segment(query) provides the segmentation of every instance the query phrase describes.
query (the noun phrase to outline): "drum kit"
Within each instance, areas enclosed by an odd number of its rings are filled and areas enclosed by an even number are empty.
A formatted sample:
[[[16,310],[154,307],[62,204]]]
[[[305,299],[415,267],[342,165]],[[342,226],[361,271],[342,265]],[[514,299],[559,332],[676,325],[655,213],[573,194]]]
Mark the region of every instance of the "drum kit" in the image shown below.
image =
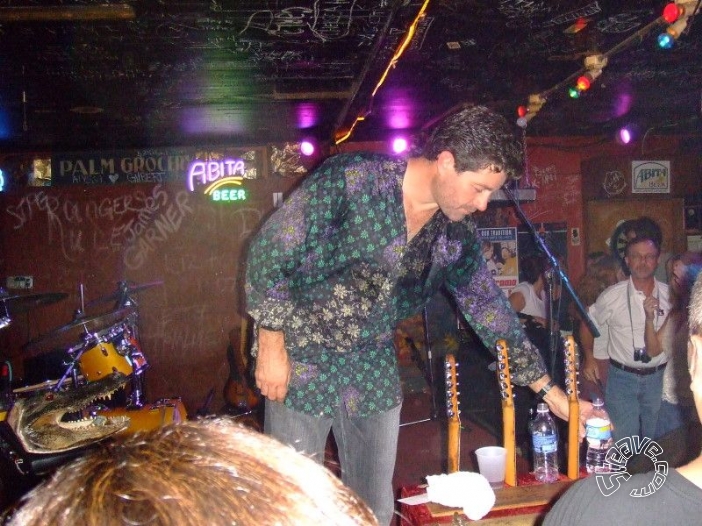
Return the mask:
[[[110,416],[125,415],[130,417],[130,425],[127,431],[147,430],[169,423],[176,423],[187,418],[185,409],[179,398],[160,400],[154,403],[146,403],[144,397],[144,374],[149,365],[141,347],[138,332],[138,305],[134,297],[139,292],[164,283],[160,281],[136,285],[121,281],[115,292],[85,304],[81,287],[81,305],[72,321],[26,343],[22,348],[27,354],[36,355],[58,350],[62,358],[60,378],[52,378],[33,385],[12,386],[9,405],[18,398],[31,396],[40,392],[66,390],[100,380],[118,370],[130,379],[125,389],[124,407],[112,407],[96,406],[91,412]],[[11,296],[0,290],[0,329],[8,326],[16,315],[39,306],[48,305],[65,299],[66,293],[53,293]],[[85,307],[94,307],[115,301],[112,310],[92,316],[84,316]]]

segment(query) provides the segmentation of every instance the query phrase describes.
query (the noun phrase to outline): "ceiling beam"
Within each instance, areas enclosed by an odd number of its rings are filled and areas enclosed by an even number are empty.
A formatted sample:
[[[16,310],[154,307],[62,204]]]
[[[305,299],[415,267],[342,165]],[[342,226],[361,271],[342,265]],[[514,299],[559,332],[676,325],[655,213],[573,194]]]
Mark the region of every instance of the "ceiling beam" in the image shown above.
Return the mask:
[[[105,4],[94,6],[38,6],[16,7],[0,7],[0,22],[4,23],[13,22],[54,22],[77,21],[124,20],[132,20],[137,17],[132,6],[125,4]]]

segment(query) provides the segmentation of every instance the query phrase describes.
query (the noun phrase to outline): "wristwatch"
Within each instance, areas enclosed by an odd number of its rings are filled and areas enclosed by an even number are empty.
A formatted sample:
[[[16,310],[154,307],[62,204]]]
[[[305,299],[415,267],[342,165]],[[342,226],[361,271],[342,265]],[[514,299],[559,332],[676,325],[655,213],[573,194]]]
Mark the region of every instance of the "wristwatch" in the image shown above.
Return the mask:
[[[554,386],[554,384],[552,380],[550,380],[539,390],[538,395],[540,398],[544,399],[547,394]]]

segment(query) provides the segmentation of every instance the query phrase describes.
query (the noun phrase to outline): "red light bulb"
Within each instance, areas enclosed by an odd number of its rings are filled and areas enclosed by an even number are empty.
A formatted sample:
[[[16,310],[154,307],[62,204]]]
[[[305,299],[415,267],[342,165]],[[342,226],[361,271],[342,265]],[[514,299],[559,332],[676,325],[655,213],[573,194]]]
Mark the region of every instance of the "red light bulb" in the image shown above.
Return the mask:
[[[519,118],[525,117],[528,112],[528,109],[524,106],[522,105],[517,108],[517,114]]]
[[[662,17],[668,24],[672,24],[674,22],[678,19],[682,11],[680,7],[674,3],[668,3],[664,8],[663,12]]]
[[[591,81],[588,75],[582,75],[577,79],[576,86],[580,91],[585,91],[589,89],[591,85]]]

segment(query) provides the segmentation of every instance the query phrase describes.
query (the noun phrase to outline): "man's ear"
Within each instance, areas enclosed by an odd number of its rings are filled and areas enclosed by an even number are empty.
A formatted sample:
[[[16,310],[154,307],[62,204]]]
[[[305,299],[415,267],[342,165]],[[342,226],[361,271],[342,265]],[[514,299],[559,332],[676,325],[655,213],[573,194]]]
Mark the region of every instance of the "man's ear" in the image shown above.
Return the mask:
[[[450,151],[445,150],[440,152],[437,158],[437,162],[440,169],[444,171],[448,171],[455,170],[455,159],[453,155]]]

